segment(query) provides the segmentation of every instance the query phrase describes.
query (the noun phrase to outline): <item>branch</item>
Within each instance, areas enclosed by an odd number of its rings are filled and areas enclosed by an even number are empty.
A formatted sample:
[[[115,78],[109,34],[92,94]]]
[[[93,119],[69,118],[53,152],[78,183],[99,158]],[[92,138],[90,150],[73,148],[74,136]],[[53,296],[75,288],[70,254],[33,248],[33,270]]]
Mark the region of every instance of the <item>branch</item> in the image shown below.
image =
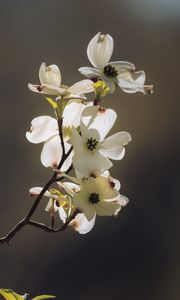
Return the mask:
[[[11,230],[10,230],[8,234],[0,239],[0,244],[7,243],[8,245],[10,241],[14,236],[17,232],[18,232],[26,225],[31,225],[37,227],[46,231],[47,232],[57,232],[62,231],[66,229],[70,221],[71,221],[74,214],[72,216],[63,226],[57,229],[54,229],[51,227],[46,226],[45,224],[30,220],[30,219],[37,208],[44,194],[53,183],[57,181],[57,174],[55,171],[54,173],[50,180],[46,183],[44,187],[36,199],[30,210],[22,220]],[[63,164],[68,157],[72,151],[73,147],[70,148],[67,153],[65,153],[65,149],[62,130],[62,124],[63,120],[61,117],[60,121],[58,118],[59,133],[61,141],[62,149],[62,157],[60,162],[57,168],[58,169],[60,170]],[[72,167],[72,164],[66,172],[67,174],[71,171]]]
[[[30,220],[28,221],[28,225],[30,225],[43,230],[46,232],[57,233],[63,231],[67,228],[69,224],[75,217],[78,213],[78,210],[76,210],[71,217],[67,220],[65,224],[64,224],[60,227],[55,229],[46,225],[42,223],[36,222],[38,221]]]
[[[0,243],[5,243],[9,244],[9,242],[17,232],[21,230],[22,228],[23,227],[28,224],[29,220],[33,214],[37,207],[40,201],[44,194],[51,185],[53,183],[56,181],[56,174],[54,173],[52,177],[46,184],[39,195],[38,196],[35,201],[32,207],[25,217],[5,236],[6,237],[0,238]]]

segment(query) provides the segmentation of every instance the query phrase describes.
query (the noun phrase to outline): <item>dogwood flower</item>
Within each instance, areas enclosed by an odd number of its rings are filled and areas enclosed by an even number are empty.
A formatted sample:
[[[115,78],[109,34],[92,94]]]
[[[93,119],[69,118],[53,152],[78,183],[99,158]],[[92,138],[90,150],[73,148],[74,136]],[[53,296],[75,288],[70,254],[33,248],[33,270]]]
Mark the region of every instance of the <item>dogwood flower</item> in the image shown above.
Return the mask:
[[[58,124],[56,119],[49,116],[40,116],[32,119],[30,131],[26,133],[26,138],[32,143],[36,144],[44,142],[43,148],[41,154],[41,160],[42,164],[46,167],[57,167],[61,159],[62,155],[62,148],[59,135]],[[63,112],[63,130],[65,150],[67,153],[71,146],[69,143],[69,140],[71,136],[71,129],[73,125],[76,129],[80,124],[80,120],[81,114],[86,105],[82,100],[73,101],[75,100],[70,100],[66,106]],[[70,166],[72,162],[72,155],[71,153],[64,163],[61,170],[66,171]],[[89,102],[87,105],[91,105],[93,103]]]
[[[48,203],[45,209],[49,213],[53,214],[58,211],[60,219],[64,224],[72,214],[75,209],[75,208],[72,204],[72,200],[71,200],[74,193],[79,191],[80,187],[73,183],[69,182],[59,183],[61,182],[58,183],[60,190],[54,189],[49,189],[51,190],[45,192],[44,196],[48,197],[49,199]],[[85,234],[89,232],[94,226],[95,222],[95,217],[90,221],[89,222],[83,213],[78,213],[75,217],[69,224],[72,228],[81,234]],[[30,189],[30,194],[31,196],[35,196],[39,195],[43,188],[41,187],[34,187]],[[68,193],[68,195],[65,195],[60,192],[64,191]]]
[[[80,234],[85,234],[92,230],[92,229],[94,226],[96,217],[92,218],[89,222],[84,214],[85,213],[78,213],[75,217],[69,224],[69,226],[70,226]],[[64,190],[71,198],[72,199],[74,195],[74,194],[79,192],[81,188],[80,185],[78,185],[72,182],[66,182],[60,183],[62,182],[57,182],[57,183],[59,186],[60,190]]]
[[[131,141],[131,135],[127,132],[119,132],[107,138],[105,138],[111,129],[115,122],[117,116],[114,110],[110,109],[106,109],[98,106],[94,106],[92,107],[88,107],[83,110],[81,119],[80,128],[81,136],[74,127],[72,133],[72,141],[74,149],[73,164],[76,170],[81,173],[83,177],[88,177],[94,175],[96,176],[101,174],[105,171],[112,167],[112,162],[108,159],[119,160],[123,158],[125,153],[125,148],[123,147]]]
[[[44,142],[43,148],[41,154],[41,163],[46,167],[57,167],[61,159],[62,155],[62,147],[58,129],[57,121],[53,118],[48,116],[41,116],[34,118],[31,123],[31,128],[29,132],[26,132],[26,138],[32,143],[36,144]],[[66,171],[70,166],[72,162],[72,153],[65,161],[63,165],[61,170]],[[67,153],[71,146],[70,145],[65,139],[64,141],[65,150]]]
[[[88,221],[91,221],[96,215],[103,216],[110,216],[114,215],[119,211],[121,206],[118,202],[119,197],[119,193],[110,182],[108,179],[102,176],[96,177],[90,177],[86,179],[82,179],[82,182],[80,191],[74,194],[73,201],[73,205],[77,208],[84,213]]]
[[[108,34],[102,34],[99,32],[92,38],[88,45],[87,50],[87,55],[90,61],[94,68],[90,67],[83,67],[79,68],[80,73],[93,80],[98,78],[102,79],[109,88],[112,94],[118,85],[124,92],[129,93],[141,92],[145,94],[152,91],[152,86],[144,86],[145,79],[145,75],[144,71],[135,72],[135,67],[132,63],[125,61],[121,61],[109,62],[113,52],[114,44],[113,38]]]
[[[52,216],[56,212],[60,213],[59,214],[59,216],[63,223],[65,223],[68,217],[69,218],[70,217],[72,210],[72,206],[71,199],[68,195],[64,195],[59,192],[58,190],[53,188],[54,189],[50,189],[45,192],[44,195],[45,196],[49,198],[45,211],[49,212]],[[42,190],[44,188],[40,187],[34,187],[29,190],[31,196],[38,196]]]
[[[61,84],[61,73],[57,65],[53,64],[49,66],[46,66],[46,63],[42,63],[39,70],[39,75],[40,85],[36,85],[29,83],[28,86],[30,90],[37,93],[51,95],[58,96],[58,98],[69,99],[78,99],[85,98],[83,94],[88,93],[94,91],[93,81],[89,80],[84,80],[80,81],[69,87],[66,86]]]

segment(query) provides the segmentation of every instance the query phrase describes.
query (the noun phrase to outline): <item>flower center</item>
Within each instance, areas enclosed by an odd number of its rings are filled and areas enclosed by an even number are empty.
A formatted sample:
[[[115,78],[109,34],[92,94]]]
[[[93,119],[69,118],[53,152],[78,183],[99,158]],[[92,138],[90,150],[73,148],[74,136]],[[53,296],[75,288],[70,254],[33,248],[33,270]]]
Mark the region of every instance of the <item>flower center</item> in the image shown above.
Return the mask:
[[[118,75],[118,71],[115,69],[116,68],[110,65],[108,65],[104,67],[104,73],[106,76],[114,78],[115,77]]]
[[[98,143],[98,141],[97,140],[93,138],[89,138],[86,143],[89,150],[92,151],[95,149],[96,149],[96,147]]]
[[[89,202],[93,204],[95,204],[99,202],[100,201],[99,194],[95,193],[91,193],[89,197]]]

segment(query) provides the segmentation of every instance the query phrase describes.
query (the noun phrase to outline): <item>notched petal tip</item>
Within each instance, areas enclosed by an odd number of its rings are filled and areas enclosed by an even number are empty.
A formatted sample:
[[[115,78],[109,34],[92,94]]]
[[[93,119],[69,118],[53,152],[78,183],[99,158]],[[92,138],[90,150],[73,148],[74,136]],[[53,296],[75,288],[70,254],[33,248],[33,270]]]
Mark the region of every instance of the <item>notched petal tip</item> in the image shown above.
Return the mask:
[[[153,85],[144,85],[144,91],[145,95],[152,94],[154,93],[153,87],[154,89]]]

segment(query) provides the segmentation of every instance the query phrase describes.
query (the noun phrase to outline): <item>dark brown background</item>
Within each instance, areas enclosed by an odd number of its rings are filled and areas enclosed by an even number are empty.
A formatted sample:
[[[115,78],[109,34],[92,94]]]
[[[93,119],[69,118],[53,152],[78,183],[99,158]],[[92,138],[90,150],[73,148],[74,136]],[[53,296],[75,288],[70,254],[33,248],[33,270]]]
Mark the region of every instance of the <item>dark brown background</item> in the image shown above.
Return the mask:
[[[130,198],[128,206],[120,213],[119,218],[98,218],[94,230],[87,235],[81,236],[71,230],[58,235],[46,234],[28,226],[14,238],[10,246],[0,245],[0,286],[11,288],[20,293],[28,292],[34,295],[45,293],[57,294],[57,299],[68,300],[72,299],[85,300],[116,300],[120,299],[137,300],[179,300],[180,296],[179,282],[180,278],[179,197],[179,139],[178,129],[179,125],[180,47],[180,2],[171,0],[125,0],[98,1],[72,0],[1,0],[0,7],[0,91],[0,132],[1,141],[0,154],[1,177],[0,186],[1,200],[0,221],[0,234],[4,235],[16,222],[22,218],[33,203],[28,194],[28,189],[33,186],[42,186],[52,173],[41,165],[39,157],[42,145],[32,145],[25,138],[25,133],[28,129],[32,118],[44,114],[53,115],[50,107],[37,95],[30,92],[27,87],[28,82],[38,83],[38,70],[41,62],[54,63],[60,66],[64,83],[72,84],[84,78],[77,71],[78,67],[90,65],[86,55],[86,48],[89,41],[98,31],[111,34],[116,42],[112,60],[127,60],[135,63],[138,69],[145,69],[147,76],[147,83],[154,84],[154,95],[145,97],[141,94],[128,95],[118,90],[113,96],[106,99],[105,105],[114,108],[118,113],[118,120],[113,131],[126,130],[132,134],[132,141],[122,162],[116,163],[111,173],[122,182],[122,193]],[[48,220],[48,216],[43,210],[46,204],[45,198],[36,215],[37,219]]]

